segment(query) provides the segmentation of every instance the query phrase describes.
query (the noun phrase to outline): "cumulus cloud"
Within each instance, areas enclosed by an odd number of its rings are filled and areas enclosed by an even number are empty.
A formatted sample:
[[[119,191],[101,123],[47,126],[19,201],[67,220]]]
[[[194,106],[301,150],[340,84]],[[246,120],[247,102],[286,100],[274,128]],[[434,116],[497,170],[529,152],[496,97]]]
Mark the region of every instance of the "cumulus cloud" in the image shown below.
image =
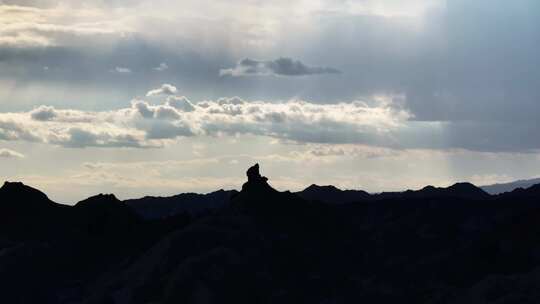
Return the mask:
[[[73,148],[94,147],[132,147],[145,148],[158,146],[162,143],[145,141],[145,132],[132,127],[135,108],[104,112],[90,112],[74,110],[54,109],[54,119],[36,119],[32,116],[41,111],[6,113],[0,113],[0,140],[15,141],[25,141],[47,143]]]
[[[26,157],[22,154],[18,152],[12,150],[6,149],[0,149],[0,158],[22,158]]]
[[[177,92],[177,88],[174,86],[170,84],[163,84],[160,88],[154,89],[147,92],[146,96],[148,97],[166,95],[175,95]]]
[[[25,123],[22,121],[14,121],[11,117],[7,116],[5,120],[0,119],[0,140],[6,140],[10,141],[15,140],[20,140],[32,142],[40,142],[40,137],[28,127],[30,124]],[[24,120],[25,121],[29,119],[26,116]]]
[[[154,112],[151,108],[150,110],[150,105],[146,102],[142,100],[133,100],[132,103],[132,107],[136,109],[139,114],[140,115],[144,118],[151,118],[154,116]]]
[[[410,116],[406,111],[393,109],[385,105],[370,106],[362,102],[331,104],[317,104],[295,100],[278,103],[259,101],[248,102],[236,97],[193,103],[184,97],[169,96],[164,104],[151,104],[143,100],[133,100],[130,107],[112,111],[93,112],[54,108],[42,106],[30,112],[0,113],[0,139],[44,142],[73,148],[94,147],[126,147],[139,148],[160,147],[178,138],[196,136],[232,136],[246,134],[273,137],[278,139],[302,142],[347,142],[381,144],[387,142],[392,130],[399,129]]]
[[[176,109],[177,110],[187,112],[191,112],[195,110],[195,106],[184,96],[169,96],[167,99],[167,105]]]
[[[246,58],[239,61],[235,67],[227,69],[220,69],[220,76],[267,76],[271,75],[276,76],[302,76],[318,74],[338,74],[342,72],[337,69],[329,67],[314,67],[308,66],[298,60],[294,60],[290,58],[281,57],[275,60],[269,61],[262,61]]]

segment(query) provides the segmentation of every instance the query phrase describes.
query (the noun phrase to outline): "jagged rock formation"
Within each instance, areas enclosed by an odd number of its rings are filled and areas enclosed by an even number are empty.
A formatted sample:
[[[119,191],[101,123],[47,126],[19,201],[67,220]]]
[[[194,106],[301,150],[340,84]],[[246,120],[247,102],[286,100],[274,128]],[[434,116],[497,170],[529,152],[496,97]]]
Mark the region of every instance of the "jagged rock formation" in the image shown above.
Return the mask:
[[[268,178],[261,175],[259,171],[259,165],[256,164],[247,170],[246,174],[248,178],[247,182],[243,184],[242,189],[237,195],[232,198],[231,205],[242,212],[264,218],[268,220],[272,219],[276,221],[288,222],[296,216],[301,216],[297,213],[304,210],[305,201],[298,196],[290,192],[280,192],[271,187],[268,182]]]
[[[269,179],[268,178],[261,176],[260,172],[259,171],[259,165],[258,163],[247,169],[246,173],[248,180],[247,182],[250,183],[263,183],[267,181]]]
[[[259,170],[259,166],[260,165],[256,164],[249,168],[246,172],[247,178],[248,178],[247,182],[242,185],[242,192],[246,193],[247,192],[273,192],[274,189],[267,183],[268,179],[260,174]]]

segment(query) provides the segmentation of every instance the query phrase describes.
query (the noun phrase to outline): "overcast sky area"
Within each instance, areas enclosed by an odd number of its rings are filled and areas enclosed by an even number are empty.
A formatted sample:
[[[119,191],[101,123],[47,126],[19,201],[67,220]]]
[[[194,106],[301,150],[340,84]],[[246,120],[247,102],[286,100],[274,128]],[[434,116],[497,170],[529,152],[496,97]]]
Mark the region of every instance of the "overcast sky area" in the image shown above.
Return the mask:
[[[247,167],[258,161],[271,184],[281,190],[299,190],[313,183],[371,191],[415,189],[429,184],[444,186],[463,180],[480,185],[540,176],[540,0],[409,0],[277,0],[273,1],[251,0],[92,0],[88,1],[50,0],[0,0],[0,179],[25,182],[44,191],[59,202],[72,203],[99,192],[113,193],[122,198],[241,188]]]

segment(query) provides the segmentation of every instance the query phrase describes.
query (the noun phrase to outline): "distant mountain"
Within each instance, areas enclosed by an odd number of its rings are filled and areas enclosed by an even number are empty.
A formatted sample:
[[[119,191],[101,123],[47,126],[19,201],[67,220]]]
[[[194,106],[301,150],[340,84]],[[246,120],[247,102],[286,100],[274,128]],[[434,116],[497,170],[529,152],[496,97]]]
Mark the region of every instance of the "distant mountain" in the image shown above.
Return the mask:
[[[540,184],[536,184],[531,186],[524,189],[525,188],[517,188],[510,192],[505,192],[497,195],[497,197],[507,199],[528,199],[540,197]]]
[[[149,196],[138,199],[125,200],[124,202],[131,207],[141,216],[147,219],[158,219],[176,215],[182,213],[187,213],[191,215],[197,215],[210,210],[215,210],[224,207],[230,200],[231,197],[238,192],[235,190],[225,191],[224,189],[207,194],[185,193],[169,197],[155,197]]]
[[[321,186],[313,184],[299,192],[296,192],[297,195],[306,200],[314,201],[318,200],[323,202],[341,204],[346,203],[350,203],[363,201],[371,198],[370,194],[364,191],[360,190],[343,190],[339,189],[334,186],[330,185],[326,186]]]
[[[296,192],[297,195],[306,200],[311,201],[318,201],[327,203],[338,204],[373,201],[389,199],[407,199],[430,198],[453,198],[479,200],[489,199],[490,195],[480,188],[470,183],[457,183],[449,187],[444,188],[431,186],[427,186],[419,190],[409,190],[402,192],[384,192],[376,194],[369,194],[368,192],[360,190],[342,190],[331,185],[327,186],[319,186],[314,184],[299,192]]]
[[[116,233],[127,232],[137,226],[142,219],[134,210],[111,194],[99,194],[79,202],[73,207],[74,215],[77,220],[76,226],[83,228],[84,233],[96,235],[112,234]]]
[[[501,183],[483,186],[481,188],[488,193],[493,195],[502,193],[506,192],[510,192],[518,188],[528,188],[536,184],[540,184],[540,178],[535,178],[533,179],[519,180],[507,183]]]
[[[461,183],[457,183],[445,188],[429,186],[424,187],[420,190],[414,191],[407,191],[402,194],[405,198],[421,198],[440,197],[444,197],[464,199],[479,200],[486,199],[491,196],[483,190],[470,183],[463,182]]]

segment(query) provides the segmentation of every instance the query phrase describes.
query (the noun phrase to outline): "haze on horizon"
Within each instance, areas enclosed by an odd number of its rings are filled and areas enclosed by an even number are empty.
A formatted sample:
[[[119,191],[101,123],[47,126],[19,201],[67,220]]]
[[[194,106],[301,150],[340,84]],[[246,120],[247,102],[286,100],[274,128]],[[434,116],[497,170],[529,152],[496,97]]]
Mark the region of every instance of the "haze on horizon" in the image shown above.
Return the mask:
[[[95,193],[110,192],[122,198],[174,194],[187,191],[204,192],[241,186],[246,168],[258,161],[275,188],[297,190],[314,183],[378,192],[466,181],[481,185],[540,176],[540,56],[540,2],[533,0],[504,1],[500,0],[411,0],[302,0],[298,1],[220,0],[153,1],[133,0],[98,1],[0,0],[0,180],[22,181],[41,189],[58,202],[75,202]]]

